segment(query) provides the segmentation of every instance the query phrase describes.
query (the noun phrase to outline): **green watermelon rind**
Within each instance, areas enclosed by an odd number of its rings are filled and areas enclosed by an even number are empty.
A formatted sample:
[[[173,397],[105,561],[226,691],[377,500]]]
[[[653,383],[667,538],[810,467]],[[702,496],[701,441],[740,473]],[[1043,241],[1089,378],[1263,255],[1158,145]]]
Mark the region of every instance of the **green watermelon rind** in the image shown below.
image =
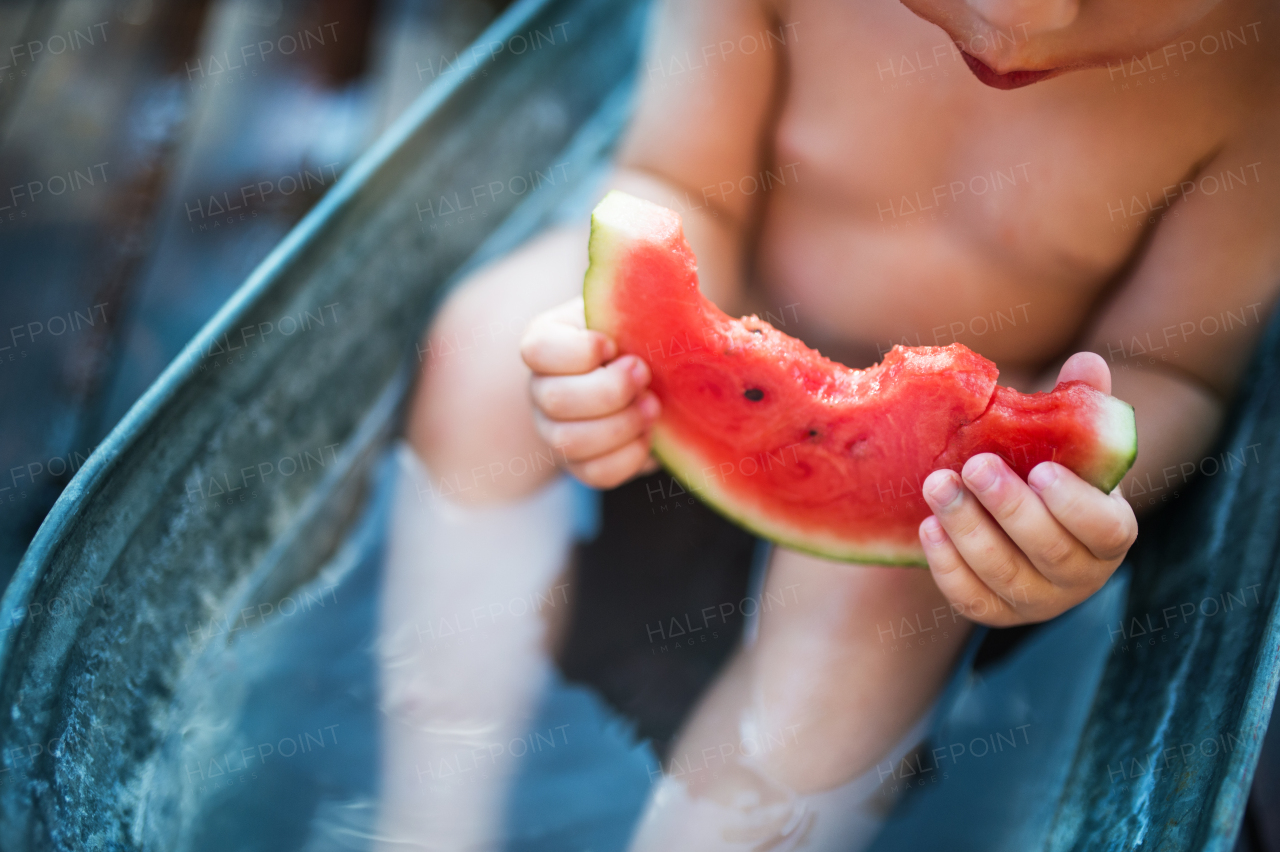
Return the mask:
[[[690,494],[697,496],[702,502],[724,517],[761,537],[794,550],[834,561],[904,567],[928,567],[922,550],[915,548],[888,547],[884,550],[862,549],[834,546],[828,549],[815,544],[813,531],[797,531],[786,525],[777,523],[738,506],[739,500],[706,482],[700,485],[689,472],[707,467],[686,457],[678,448],[678,442],[668,437],[665,430],[659,426],[654,429],[651,440],[653,453]]]
[[[1106,396],[1103,403],[1107,409],[1099,416],[1097,429],[1101,459],[1099,476],[1090,482],[1107,494],[1113,491],[1132,467],[1137,457],[1137,435],[1135,411],[1132,405],[1114,397]]]
[[[718,513],[758,535],[792,549],[835,561],[892,566],[927,567],[922,547],[909,548],[887,543],[883,550],[872,546],[849,547],[835,542],[829,547],[816,543],[813,530],[799,530],[770,519],[765,513],[756,512],[738,497],[707,482],[699,485],[694,472],[707,468],[682,449],[678,440],[658,421],[650,437],[653,453],[681,485]],[[590,263],[584,278],[583,292],[586,327],[614,336],[619,320],[610,300],[616,278],[615,256],[619,245],[627,242],[629,218],[637,209],[636,200],[614,190],[593,211],[589,247]],[[1137,447],[1136,423],[1133,406],[1107,395],[1098,413],[1099,457],[1089,482],[1109,494],[1120,482],[1136,459]],[[617,206],[623,215],[608,225],[602,219]]]

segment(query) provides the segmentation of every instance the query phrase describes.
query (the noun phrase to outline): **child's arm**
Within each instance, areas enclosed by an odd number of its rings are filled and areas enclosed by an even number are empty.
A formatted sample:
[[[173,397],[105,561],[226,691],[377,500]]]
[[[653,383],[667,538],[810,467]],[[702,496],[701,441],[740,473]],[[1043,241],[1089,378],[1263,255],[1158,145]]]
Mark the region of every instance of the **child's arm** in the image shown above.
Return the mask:
[[[935,579],[947,597],[976,620],[997,626],[1046,620],[1083,601],[1105,582],[1123,558],[1136,536],[1136,524],[1126,500],[1138,509],[1153,508],[1172,500],[1191,475],[1216,472],[1226,461],[1203,462],[1222,423],[1224,411],[1273,306],[1280,277],[1280,197],[1262,181],[1274,146],[1255,141],[1223,146],[1198,174],[1219,176],[1229,170],[1248,179],[1227,192],[1192,193],[1173,201],[1130,276],[1104,305],[1084,344],[1103,358],[1076,355],[1065,368],[1103,387],[1110,363],[1113,393],[1135,406],[1140,447],[1136,465],[1120,486],[1120,495],[1104,495],[1059,466],[1046,463],[1032,471],[1028,487],[992,455],[971,459],[960,476],[939,470],[926,481],[926,498],[936,514],[922,524],[921,535]],[[1229,447],[1237,464],[1256,463],[1260,448]],[[979,474],[987,464],[996,477],[985,491],[977,489]],[[946,500],[947,485],[961,485],[952,503]]]
[[[645,429],[653,411],[642,411],[648,370],[630,363],[613,364],[608,344],[581,328],[581,308],[574,321],[564,309],[539,317],[521,343],[519,332],[536,316],[580,294],[586,263],[587,228],[574,226],[547,233],[465,281],[445,303],[427,334],[425,361],[409,416],[408,437],[435,477],[460,501],[509,500],[531,492],[548,480],[556,468],[521,464],[522,476],[511,474],[509,460],[552,457],[591,485],[616,486],[649,464]],[[640,99],[614,173],[605,188],[617,188],[681,211],[686,235],[698,258],[702,289],[731,314],[741,308],[742,235],[751,211],[749,196],[702,191],[758,173],[763,132],[775,94],[779,50],[720,56],[718,44],[772,26],[757,0],[704,3],[668,0],[657,8],[647,56],[642,62]],[[537,416],[529,407],[531,371]],[[690,57],[703,69],[687,70]]]

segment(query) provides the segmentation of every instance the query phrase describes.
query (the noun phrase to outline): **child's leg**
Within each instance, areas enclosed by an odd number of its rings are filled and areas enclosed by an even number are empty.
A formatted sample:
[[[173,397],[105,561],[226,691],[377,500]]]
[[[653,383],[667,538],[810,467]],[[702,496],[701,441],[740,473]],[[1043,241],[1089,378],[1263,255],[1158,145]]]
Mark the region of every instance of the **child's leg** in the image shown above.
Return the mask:
[[[954,613],[925,570],[843,565],[778,548],[765,583],[757,639],[741,650],[697,710],[671,753],[665,780],[656,790],[633,849],[745,849],[769,840],[810,841],[843,833],[832,829],[859,809],[872,816],[877,764],[900,758],[923,736],[922,720],[936,700],[969,633],[970,625]]]
[[[557,621],[565,618],[569,597],[561,580],[572,539],[573,500],[569,483],[563,479],[520,501],[494,506],[463,506],[436,495],[433,479],[406,445],[399,450],[400,475],[388,538],[379,637],[382,768],[378,850],[423,844],[453,849],[501,847],[506,793],[521,765],[503,746],[524,735],[553,669],[547,645]]]
[[[419,349],[422,361],[406,424],[406,438],[431,472],[434,486],[455,502],[476,505],[516,500],[533,493],[555,477],[564,458],[537,435],[529,394],[530,371],[521,359],[520,342],[530,319],[580,294],[586,266],[586,228],[564,227],[541,234],[509,255],[479,270],[452,292],[441,307]]]

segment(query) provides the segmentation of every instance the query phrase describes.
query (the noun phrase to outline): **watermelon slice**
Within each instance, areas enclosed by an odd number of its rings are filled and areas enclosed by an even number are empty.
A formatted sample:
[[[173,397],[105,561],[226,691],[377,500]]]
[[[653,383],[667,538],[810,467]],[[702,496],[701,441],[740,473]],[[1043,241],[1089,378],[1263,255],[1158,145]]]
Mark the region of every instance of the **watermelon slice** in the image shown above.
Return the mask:
[[[926,564],[916,529],[930,513],[920,487],[929,472],[945,467],[957,470],[976,453],[996,452],[1023,478],[1041,461],[1056,460],[1105,492],[1114,488],[1137,455],[1133,407],[1080,382],[1061,383],[1050,393],[1024,394],[997,385],[997,366],[959,343],[944,347],[894,347],[877,366],[857,371],[832,361],[754,316],[731,320],[699,292],[695,261],[675,211],[614,191],[594,210],[584,291],[587,326],[613,337],[620,351],[644,358],[652,370],[652,389],[664,406],[651,434],[654,452],[682,485],[740,525],[787,546],[837,560],[883,564]]]

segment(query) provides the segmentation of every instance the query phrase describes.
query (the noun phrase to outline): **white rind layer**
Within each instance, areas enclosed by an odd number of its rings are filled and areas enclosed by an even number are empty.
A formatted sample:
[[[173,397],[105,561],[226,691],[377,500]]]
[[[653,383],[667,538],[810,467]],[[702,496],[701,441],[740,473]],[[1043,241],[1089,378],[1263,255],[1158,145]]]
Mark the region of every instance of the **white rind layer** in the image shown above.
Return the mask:
[[[667,245],[682,240],[682,229],[679,217],[669,209],[615,190],[608,193],[593,211],[589,244],[590,264],[584,279],[584,302],[588,328],[612,335],[618,329],[619,319],[613,308],[610,296],[616,284],[617,258],[620,249],[644,243]]]

